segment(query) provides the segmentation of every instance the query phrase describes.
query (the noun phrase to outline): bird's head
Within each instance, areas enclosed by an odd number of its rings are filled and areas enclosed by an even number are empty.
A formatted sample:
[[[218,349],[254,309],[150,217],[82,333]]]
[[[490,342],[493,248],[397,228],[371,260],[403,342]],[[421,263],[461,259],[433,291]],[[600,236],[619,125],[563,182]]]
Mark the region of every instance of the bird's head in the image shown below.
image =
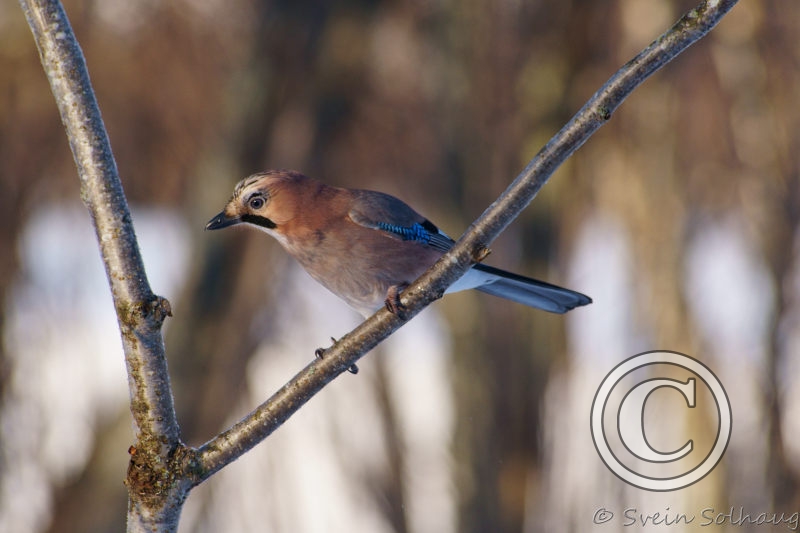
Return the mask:
[[[296,171],[272,170],[248,176],[237,184],[231,198],[223,210],[208,222],[205,229],[216,230],[243,223],[270,232],[294,217],[304,185],[311,180]]]

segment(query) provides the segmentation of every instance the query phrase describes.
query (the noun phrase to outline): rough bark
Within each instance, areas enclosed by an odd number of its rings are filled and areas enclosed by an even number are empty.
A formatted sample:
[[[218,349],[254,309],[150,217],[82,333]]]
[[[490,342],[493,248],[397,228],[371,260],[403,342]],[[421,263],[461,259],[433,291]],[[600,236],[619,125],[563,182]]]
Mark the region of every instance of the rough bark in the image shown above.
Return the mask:
[[[118,317],[128,372],[132,411],[136,432],[136,443],[130,448],[131,458],[127,482],[129,493],[128,531],[176,531],[182,505],[190,490],[267,437],[316,393],[402,325],[443,294],[445,289],[485,256],[492,241],[526,208],[555,170],[603,124],[630,93],[648,77],[703,36],[736,4],[736,0],[705,1],[685,15],[670,29],[611,77],[567,124],[542,149],[496,201],[469,228],[451,251],[400,296],[406,312],[400,317],[383,309],[326,350],[323,358],[313,361],[273,396],[232,427],[195,450],[182,445],[172,399],[161,328],[164,319],[171,314],[169,302],[153,294],[146,277],[125,197],[89,78],[84,59],[61,4],[54,0],[20,0],[38,47],[41,59],[65,126],[81,183],[81,195],[92,217]]]

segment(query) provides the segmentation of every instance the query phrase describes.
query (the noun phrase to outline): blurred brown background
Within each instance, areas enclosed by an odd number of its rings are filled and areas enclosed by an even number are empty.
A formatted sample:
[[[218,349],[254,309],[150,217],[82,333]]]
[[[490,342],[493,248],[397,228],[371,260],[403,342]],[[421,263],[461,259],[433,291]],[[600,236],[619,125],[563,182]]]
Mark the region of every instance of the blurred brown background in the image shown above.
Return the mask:
[[[480,295],[451,295],[410,325],[405,338],[364,358],[360,375],[341,377],[255,452],[190,495],[181,531],[430,531],[503,532],[588,529],[596,508],[697,511],[707,506],[798,511],[800,372],[800,44],[800,2],[767,0],[739,3],[717,29],[638,89],[613,117],[553,178],[530,207],[494,245],[490,263],[586,292],[596,303],[562,318]],[[176,404],[185,441],[197,445],[257,405],[312,357],[313,349],[346,332],[357,320],[309,285],[275,243],[255,232],[203,233],[203,224],[222,207],[239,178],[265,168],[295,168],[336,185],[379,189],[402,197],[456,238],[505,187],[543,144],[615,70],[672,24],[693,2],[652,0],[529,2],[510,0],[131,2],[66,1],[65,5],[86,58],[135,220],[156,292],[169,298],[175,312],[166,333]],[[131,435],[118,335],[87,217],[80,206],[75,167],[29,31],[16,2],[0,0],[0,457],[0,531],[120,531],[124,528],[126,451]],[[734,435],[726,457],[712,475],[685,492],[652,495],[624,485],[603,467],[592,446],[587,424],[592,396],[603,375],[624,358],[655,347],[680,351],[707,362],[727,385],[734,415]]]

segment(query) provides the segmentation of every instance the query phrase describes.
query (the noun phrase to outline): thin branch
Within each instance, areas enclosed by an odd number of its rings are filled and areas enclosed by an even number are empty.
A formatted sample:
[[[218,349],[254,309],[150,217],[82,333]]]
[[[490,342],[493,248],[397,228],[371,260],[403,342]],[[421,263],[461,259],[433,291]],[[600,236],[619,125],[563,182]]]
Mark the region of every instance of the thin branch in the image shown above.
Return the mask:
[[[269,399],[231,428],[199,448],[188,465],[199,483],[247,451],[269,435],[328,383],[358,361],[361,357],[436,299],[477,261],[482,259],[488,246],[530,203],[555,170],[579,148],[598,129],[610,119],[612,114],[631,92],[651,75],[709,32],[739,0],[707,0],[686,14],[670,29],[613,75],[531,161],[506,190],[467,230],[453,248],[401,295],[401,302],[407,311],[402,319],[383,309],[346,335],[326,351],[323,359],[313,361]]]
[[[163,321],[170,313],[169,302],[153,294],[147,279],[127,204],[83,55],[61,4],[54,0],[19,0],[36,42],[43,67],[52,89],[69,141],[80,178],[81,196],[89,211],[94,225],[119,322],[128,373],[132,412],[136,430],[136,444],[132,451],[133,458],[128,483],[157,489],[165,477],[164,468],[179,442],[179,431],[172,398],[161,328]],[[130,487],[132,495],[142,493],[142,487]]]
[[[180,444],[160,326],[170,313],[168,301],[154,295],[148,283],[118,173],[80,49],[60,3],[54,0],[20,0],[40,53],[41,59],[68,135],[80,177],[82,197],[92,215],[122,334],[137,441],[129,471],[129,531],[176,531],[180,509],[191,485],[201,482],[263,440],[328,383],[438,297],[475,262],[481,259],[491,242],[529,204],[553,172],[601,126],[628,95],[650,75],[704,35],[735,5],[736,0],[709,0],[684,16],[676,25],[615,74],[529,164],[502,195],[468,229],[451,251],[400,296],[406,312],[402,318],[382,310],[345,336],[325,353],[324,358],[312,362],[272,397],[244,419],[197,450],[187,449]]]

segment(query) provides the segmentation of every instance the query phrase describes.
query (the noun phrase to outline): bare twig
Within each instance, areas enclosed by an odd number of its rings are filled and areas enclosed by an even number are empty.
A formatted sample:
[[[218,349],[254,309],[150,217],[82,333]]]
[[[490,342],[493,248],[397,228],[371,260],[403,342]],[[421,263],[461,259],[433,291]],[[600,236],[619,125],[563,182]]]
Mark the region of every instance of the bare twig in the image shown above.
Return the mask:
[[[238,457],[270,434],[317,392],[433,301],[437,299],[483,255],[486,248],[529,204],[554,171],[598,129],[609,120],[612,114],[630,93],[656,71],[709,32],[739,0],[709,0],[687,13],[671,28],[613,75],[531,161],[506,190],[466,231],[453,248],[401,295],[401,302],[407,310],[403,319],[383,309],[342,338],[325,353],[325,357],[313,361],[274,395],[233,427],[202,446],[194,465],[198,483]]]
[[[238,423],[195,451],[180,444],[160,327],[170,313],[168,301],[153,295],[146,277],[124,195],[80,49],[60,3],[55,0],[19,0],[31,28],[64,123],[79,172],[82,196],[93,218],[120,325],[127,366],[136,437],[128,479],[130,497],[128,531],[176,531],[181,506],[189,490],[263,440],[327,384],[434,300],[484,254],[487,247],[530,202],[555,170],[599,128],[630,93],[649,76],[703,36],[734,6],[737,0],[705,0],[612,77],[550,142],[539,152],[502,195],[467,230],[451,251],[400,296],[406,312],[403,319],[383,310],[364,322],[306,367],[272,397]]]
[[[161,498],[147,498],[152,492],[165,493],[164,486],[174,482],[167,467],[179,444],[179,429],[175,414],[161,330],[162,321],[170,314],[169,302],[153,294],[147,279],[127,204],[107,135],[90,81],[84,58],[62,6],[57,0],[19,0],[33,34],[72,149],[81,184],[81,196],[92,217],[119,322],[128,373],[132,412],[136,430],[136,444],[131,449],[132,458],[128,481],[130,495],[129,528],[136,530],[135,524],[146,530],[151,519],[158,523],[169,520],[170,502]],[[184,497],[189,487],[173,492],[180,502]],[[180,509],[172,517],[176,527]]]

